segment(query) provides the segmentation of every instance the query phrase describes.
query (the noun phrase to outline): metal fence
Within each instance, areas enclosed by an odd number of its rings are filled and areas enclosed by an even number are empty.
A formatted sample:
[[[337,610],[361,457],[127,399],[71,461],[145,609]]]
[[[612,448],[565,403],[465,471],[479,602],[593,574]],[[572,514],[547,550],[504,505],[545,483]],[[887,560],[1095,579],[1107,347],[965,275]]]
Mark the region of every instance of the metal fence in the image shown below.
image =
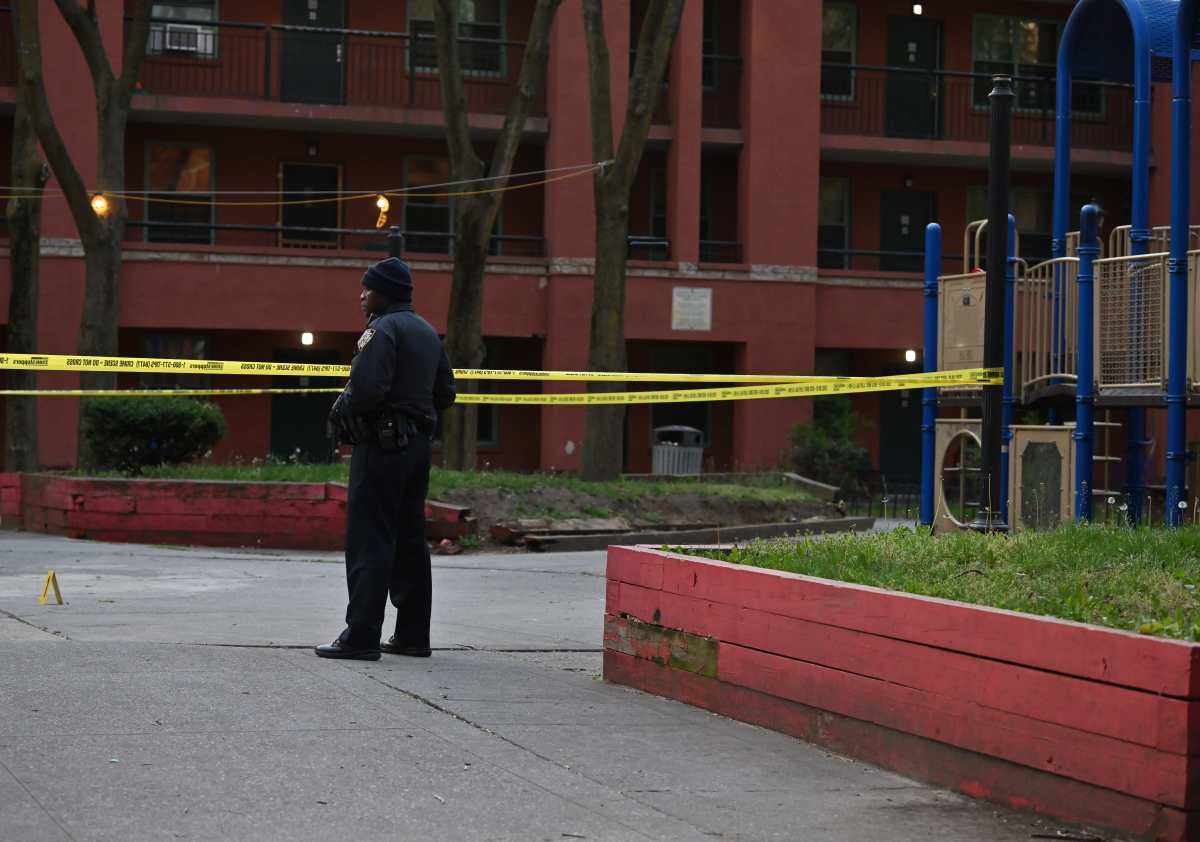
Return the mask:
[[[826,133],[902,138],[988,142],[990,115],[987,98],[992,82],[989,74],[827,63],[822,65],[821,132]],[[1130,151],[1132,143],[1132,86],[1109,83],[1077,82],[1073,86],[1072,143],[1078,148]],[[1055,129],[1055,83],[1054,79],[1016,77],[1011,139],[1014,145],[1053,145]]]
[[[434,39],[432,35],[248,23],[216,22],[184,25],[156,19],[151,24],[147,56],[141,72],[139,92],[148,95],[235,97],[313,104],[440,109],[442,101]],[[523,42],[461,37],[459,43],[464,71],[467,108],[473,112],[506,113],[522,66]],[[531,112],[537,117],[545,114],[544,93],[539,91]]]
[[[1095,262],[1096,306],[1096,376],[1101,388],[1161,388],[1166,376],[1166,356],[1164,326],[1167,321],[1167,253],[1101,259]]]
[[[1014,366],[1017,394],[1029,401],[1038,390],[1056,383],[1075,383],[1078,370],[1077,348],[1078,336],[1078,257],[1065,257],[1047,261],[1025,269],[1018,279],[1015,311]]]

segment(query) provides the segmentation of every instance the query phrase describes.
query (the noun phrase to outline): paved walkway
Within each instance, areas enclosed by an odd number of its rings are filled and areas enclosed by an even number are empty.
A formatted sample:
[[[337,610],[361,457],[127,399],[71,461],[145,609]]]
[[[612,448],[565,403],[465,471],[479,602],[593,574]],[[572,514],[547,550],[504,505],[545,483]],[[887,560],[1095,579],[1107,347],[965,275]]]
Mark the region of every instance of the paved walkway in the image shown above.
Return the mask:
[[[326,553],[279,554],[94,544],[6,532],[0,534],[0,837],[10,841],[192,839],[273,840],[713,840],[1023,840],[1056,828],[881,771],[791,738],[599,680],[604,554],[458,556],[435,559],[434,657],[427,661],[386,656],[377,663],[320,661],[308,647],[335,637],[344,605],[344,573],[337,555]],[[37,606],[42,576],[56,569],[67,605]]]

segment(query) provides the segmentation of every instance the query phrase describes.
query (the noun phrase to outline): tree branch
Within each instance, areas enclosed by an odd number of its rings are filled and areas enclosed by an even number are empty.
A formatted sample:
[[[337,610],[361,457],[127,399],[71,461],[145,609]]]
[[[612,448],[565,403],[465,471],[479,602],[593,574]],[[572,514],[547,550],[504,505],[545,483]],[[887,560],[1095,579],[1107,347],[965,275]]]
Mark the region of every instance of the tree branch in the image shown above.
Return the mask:
[[[438,69],[442,92],[444,117],[446,121],[448,149],[454,179],[476,178],[482,171],[483,165],[475,152],[470,136],[463,79],[458,33],[459,25],[457,0],[434,0],[434,16]]]
[[[138,79],[145,56],[149,33],[152,5],[151,0],[137,0],[134,10],[132,22],[127,33],[122,63],[121,74],[117,81],[118,93],[127,100],[131,96]]]
[[[101,94],[102,88],[107,89],[113,79],[113,73],[96,20],[94,2],[89,2],[86,10],[80,7],[75,0],[55,0],[55,3],[78,43],[87,63],[97,95]]]
[[[90,206],[90,197],[83,179],[73,162],[51,112],[43,79],[38,8],[39,0],[17,0],[14,9],[18,58],[18,84],[22,89],[38,138],[59,182],[81,235],[86,238],[97,235],[99,224]]]
[[[538,90],[544,83],[550,43],[550,31],[561,0],[537,0],[524,52],[515,95],[511,99],[503,127],[494,150],[489,172],[489,186],[500,187],[506,185],[532,104]],[[491,229],[503,194],[492,193],[484,195],[486,212],[480,221],[486,235]]]
[[[606,161],[613,158],[613,132],[609,52],[605,33],[602,0],[583,0],[583,11],[584,29],[589,61],[589,86],[591,110],[591,130],[594,161]],[[595,176],[599,182],[605,177],[602,171]]]
[[[685,0],[651,0],[642,23],[622,134],[611,177],[625,196],[631,190],[649,131],[665,72],[679,28]]]

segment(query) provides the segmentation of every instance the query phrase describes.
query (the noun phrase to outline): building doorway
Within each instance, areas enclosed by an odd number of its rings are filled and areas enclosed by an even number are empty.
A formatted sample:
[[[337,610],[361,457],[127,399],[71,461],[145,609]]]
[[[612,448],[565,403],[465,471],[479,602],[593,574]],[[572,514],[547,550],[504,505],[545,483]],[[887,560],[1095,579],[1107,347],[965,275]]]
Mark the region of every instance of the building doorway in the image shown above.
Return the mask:
[[[314,104],[342,104],[344,99],[344,73],[347,43],[343,31],[345,24],[345,0],[283,0],[280,67],[281,73],[280,97],[283,101]]]
[[[907,486],[919,484],[921,467],[920,462],[921,452],[922,390],[918,389],[879,392],[879,473],[893,491],[901,491]]]
[[[280,168],[281,197],[286,203],[281,208],[281,221],[280,246],[298,245],[338,248],[338,234],[314,229],[335,229],[339,227],[340,203],[331,201],[302,201],[319,198],[323,193],[326,198],[341,188],[341,171],[339,165],[298,163],[281,163]]]
[[[941,69],[941,23],[922,16],[905,16],[888,18],[887,66],[900,69],[887,72],[885,117],[886,135],[895,137],[932,139],[941,136],[941,80],[930,72]]]
[[[880,229],[880,270],[892,271],[921,272],[923,267],[924,238],[926,226],[936,218],[936,196],[933,192],[906,190],[884,190],[881,194]]]
[[[334,444],[326,435],[326,420],[335,395],[321,393],[296,395],[280,394],[272,395],[270,451],[275,459],[319,463],[333,461],[335,451]],[[323,364],[336,364],[343,361],[338,352],[333,350],[279,349],[274,356],[276,362]],[[315,388],[336,385],[337,381],[331,378],[289,377],[280,376],[272,379],[272,386],[278,388]]]

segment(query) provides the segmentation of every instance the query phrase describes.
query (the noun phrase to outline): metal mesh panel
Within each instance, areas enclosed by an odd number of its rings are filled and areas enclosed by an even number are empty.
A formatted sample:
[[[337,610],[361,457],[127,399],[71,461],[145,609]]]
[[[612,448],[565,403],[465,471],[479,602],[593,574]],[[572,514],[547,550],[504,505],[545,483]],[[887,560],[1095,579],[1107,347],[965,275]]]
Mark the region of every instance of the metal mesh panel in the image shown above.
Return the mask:
[[[1097,381],[1103,387],[1160,387],[1165,376],[1164,331],[1165,316],[1166,254],[1105,259],[1095,262],[1096,300]]]

